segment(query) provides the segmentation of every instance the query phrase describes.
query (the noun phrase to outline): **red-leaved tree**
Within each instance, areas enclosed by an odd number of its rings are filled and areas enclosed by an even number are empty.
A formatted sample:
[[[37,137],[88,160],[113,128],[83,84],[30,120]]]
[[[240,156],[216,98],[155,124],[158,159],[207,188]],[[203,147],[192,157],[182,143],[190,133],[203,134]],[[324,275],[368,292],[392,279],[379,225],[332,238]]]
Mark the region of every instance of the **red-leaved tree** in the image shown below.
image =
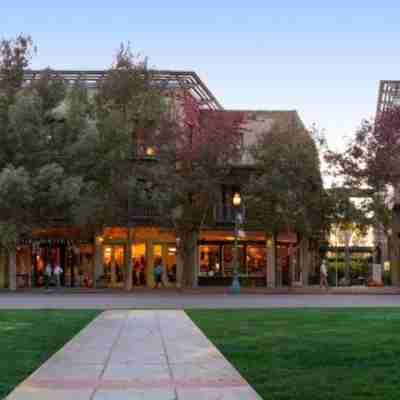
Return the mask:
[[[396,216],[392,213],[391,204],[400,205],[400,107],[394,107],[377,115],[375,121],[363,121],[354,138],[347,146],[344,152],[327,152],[326,161],[334,167],[335,174],[341,177],[345,185],[352,190],[364,191],[370,200],[364,204],[366,213],[373,217],[369,220],[373,225],[381,227],[387,235],[391,227],[394,231],[392,245],[392,277],[398,282],[398,275],[397,271],[400,258],[398,251],[399,246],[397,233],[400,232],[400,220],[396,224]]]
[[[161,128],[155,135],[154,144],[157,150],[159,161],[158,165],[154,168],[153,177],[157,188],[156,192],[162,199],[164,206],[164,217],[173,225],[177,235],[180,239],[179,254],[182,259],[183,266],[182,275],[178,277],[179,283],[184,286],[191,286],[195,283],[196,246],[200,230],[213,214],[213,210],[221,190],[221,185],[226,177],[230,173],[232,166],[240,157],[243,130],[244,114],[239,112],[233,112],[202,110],[198,102],[189,93],[185,92],[171,102],[171,108]]]

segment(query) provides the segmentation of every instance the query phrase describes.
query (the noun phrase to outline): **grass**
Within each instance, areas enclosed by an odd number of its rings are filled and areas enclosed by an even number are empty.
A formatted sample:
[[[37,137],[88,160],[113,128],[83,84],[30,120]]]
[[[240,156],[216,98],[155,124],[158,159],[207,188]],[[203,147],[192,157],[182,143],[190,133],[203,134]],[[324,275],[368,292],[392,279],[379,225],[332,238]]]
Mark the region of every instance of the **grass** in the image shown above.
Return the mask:
[[[99,311],[45,310],[34,311],[30,310],[7,311],[0,310],[0,400],[7,394],[19,383],[38,367],[97,315]]]
[[[306,400],[383,399],[387,400],[399,398],[400,381],[400,309],[379,309],[287,309],[265,310],[193,310],[187,312],[193,320],[242,374],[264,399],[283,400],[302,399]]]

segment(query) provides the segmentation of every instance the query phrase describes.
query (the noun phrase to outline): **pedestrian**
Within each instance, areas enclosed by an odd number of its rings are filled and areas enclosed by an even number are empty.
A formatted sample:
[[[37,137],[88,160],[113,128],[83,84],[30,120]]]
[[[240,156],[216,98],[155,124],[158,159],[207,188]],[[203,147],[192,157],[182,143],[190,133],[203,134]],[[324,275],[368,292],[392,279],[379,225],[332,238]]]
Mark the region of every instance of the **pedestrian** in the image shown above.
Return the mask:
[[[48,262],[45,269],[44,275],[45,281],[45,285],[47,291],[49,288],[49,287],[53,272],[52,267],[50,263],[51,262]]]
[[[163,278],[164,267],[163,267],[161,258],[158,258],[158,259],[155,266],[154,271],[155,288],[159,288],[159,286],[160,282],[162,286],[165,287],[164,283],[162,278]]]
[[[63,273],[63,269],[61,268],[59,264],[56,264],[54,271],[55,278],[56,280],[56,285],[58,289],[60,287],[61,279],[61,274]]]
[[[323,260],[320,269],[320,286],[322,289],[323,285],[327,290],[329,286],[328,283],[328,279],[327,281],[328,274],[325,260]]]

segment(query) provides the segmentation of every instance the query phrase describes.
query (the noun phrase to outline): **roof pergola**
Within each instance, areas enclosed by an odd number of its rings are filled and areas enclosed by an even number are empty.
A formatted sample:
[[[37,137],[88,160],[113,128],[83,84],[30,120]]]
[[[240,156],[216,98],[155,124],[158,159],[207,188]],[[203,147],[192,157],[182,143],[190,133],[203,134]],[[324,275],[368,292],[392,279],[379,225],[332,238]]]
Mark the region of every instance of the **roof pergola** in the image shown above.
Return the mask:
[[[400,80],[382,80],[380,82],[378,95],[377,110],[377,115],[388,110],[392,106],[396,105],[400,106]]]
[[[183,88],[189,91],[198,102],[201,108],[212,110],[223,110],[222,106],[196,73],[192,71],[179,71],[157,70],[150,70],[155,83],[165,84],[169,87]],[[89,87],[96,87],[97,82],[104,78],[108,70],[47,70],[55,79],[57,78],[66,81],[69,85],[79,81],[83,82]],[[25,81],[29,82],[40,78],[40,75],[44,73],[44,70],[27,70],[25,73]]]

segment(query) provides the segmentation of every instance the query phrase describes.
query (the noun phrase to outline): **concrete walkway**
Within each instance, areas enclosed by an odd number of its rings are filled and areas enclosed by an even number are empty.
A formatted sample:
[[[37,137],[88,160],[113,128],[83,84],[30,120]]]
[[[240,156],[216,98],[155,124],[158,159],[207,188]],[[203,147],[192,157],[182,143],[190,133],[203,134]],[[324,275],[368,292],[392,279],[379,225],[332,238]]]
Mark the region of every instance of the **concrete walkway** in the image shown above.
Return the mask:
[[[193,323],[183,311],[145,311],[108,311],[103,313],[83,330],[9,395],[8,400],[123,400],[127,399],[158,400],[221,400],[225,399],[240,400],[252,400],[261,399],[232,366]]]
[[[230,308],[240,309],[249,308],[309,307],[400,307],[400,295],[388,295],[384,294],[378,295],[352,295],[346,294],[340,295],[327,293],[310,295],[311,294],[242,294],[238,295],[216,294],[182,294],[153,291],[152,293],[139,293],[135,292],[129,293],[84,293],[78,294],[53,292],[47,294],[43,291],[34,293],[14,293],[6,292],[0,293],[0,309],[99,309],[103,310],[114,309],[152,308],[156,309],[171,308],[169,309]]]

